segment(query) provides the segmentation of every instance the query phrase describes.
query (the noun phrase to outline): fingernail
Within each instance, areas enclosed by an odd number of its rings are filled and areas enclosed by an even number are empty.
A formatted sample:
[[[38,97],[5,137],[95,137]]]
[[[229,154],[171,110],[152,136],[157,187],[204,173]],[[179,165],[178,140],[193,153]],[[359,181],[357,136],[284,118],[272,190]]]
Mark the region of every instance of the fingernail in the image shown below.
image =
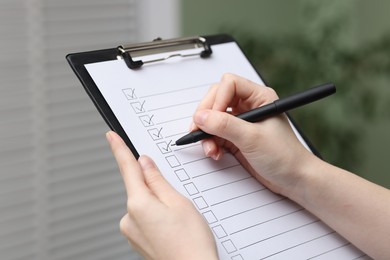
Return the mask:
[[[218,154],[213,154],[211,157],[212,159],[217,161],[219,158]]]
[[[112,135],[111,131],[107,131],[109,132],[106,132],[106,138],[109,143],[111,143],[113,138]]]
[[[211,158],[217,161],[220,160],[223,154],[221,151],[217,151],[219,152],[211,156]]]
[[[202,146],[206,156],[209,157],[210,157],[211,149],[210,144],[207,142],[202,142]]]
[[[205,121],[206,121],[208,116],[209,116],[209,111],[205,110],[206,111],[201,111],[196,113],[194,119],[195,123],[199,125],[204,125]]]

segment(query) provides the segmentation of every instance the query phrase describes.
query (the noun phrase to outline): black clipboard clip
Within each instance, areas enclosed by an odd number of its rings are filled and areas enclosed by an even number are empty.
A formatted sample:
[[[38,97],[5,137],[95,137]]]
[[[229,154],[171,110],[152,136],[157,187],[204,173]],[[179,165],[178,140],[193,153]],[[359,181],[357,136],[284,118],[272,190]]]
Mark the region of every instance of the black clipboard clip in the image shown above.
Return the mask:
[[[209,57],[212,53],[211,48],[206,39],[202,37],[188,37],[184,38],[180,38],[165,40],[158,38],[151,42],[136,44],[122,45],[118,47],[119,54],[124,60],[127,66],[131,69],[138,69],[144,64],[155,62],[163,61],[173,57],[186,57],[199,55],[200,57],[205,58]],[[140,60],[133,60],[134,57],[163,53],[168,52],[174,52],[178,51],[178,53],[171,54],[165,57],[160,58],[151,60],[144,61]],[[180,53],[180,51],[199,48],[204,48],[199,52],[195,53],[185,54]]]

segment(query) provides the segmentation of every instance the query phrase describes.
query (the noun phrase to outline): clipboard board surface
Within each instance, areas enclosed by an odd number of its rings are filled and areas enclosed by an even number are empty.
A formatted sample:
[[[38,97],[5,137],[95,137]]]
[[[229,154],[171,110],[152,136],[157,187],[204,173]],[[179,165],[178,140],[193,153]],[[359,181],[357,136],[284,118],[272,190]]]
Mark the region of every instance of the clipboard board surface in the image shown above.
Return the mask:
[[[246,58],[236,41],[228,35],[215,35],[196,40],[195,49],[200,49],[199,53],[189,53],[171,54],[178,40],[131,45],[134,51],[129,53],[122,47],[67,55],[68,61],[87,93],[110,128],[118,133],[124,140],[136,157],[140,156],[139,148],[150,145],[157,165],[166,179],[181,193],[191,200],[210,226],[215,236],[219,253],[221,259],[253,259],[279,257],[278,259],[306,259],[319,256],[331,259],[354,259],[363,255],[362,253],[324,224],[298,205],[268,190],[251,177],[235,159],[232,155],[227,154],[222,162],[205,162],[208,158],[193,159],[200,154],[196,147],[189,147],[188,153],[177,153],[160,134],[163,128],[158,123],[163,124],[167,122],[154,122],[154,116],[160,108],[144,109],[150,100],[156,101],[162,94],[172,96],[181,92],[176,89],[164,92],[160,89],[152,94],[134,95],[136,87],[116,86],[116,95],[111,95],[110,83],[115,81],[116,69],[121,69],[120,75],[126,77],[132,75],[120,84],[129,84],[129,79],[140,79],[137,74],[160,68],[171,67],[177,69],[184,67],[167,61],[171,57],[179,57],[200,56],[192,59],[205,59],[201,66],[205,66],[209,56],[214,57],[214,50],[216,57],[223,58],[225,62],[243,62],[235,66],[243,70],[250,69],[250,76],[265,81]],[[144,60],[145,52],[157,53],[161,43],[168,54],[168,58]],[[306,147],[318,156],[320,155],[289,117],[298,137]],[[227,60],[221,46],[228,46],[227,50],[235,50],[232,60]],[[125,102],[129,111],[119,114],[121,107],[115,103],[119,103],[126,98]],[[129,138],[128,134],[133,131],[140,132],[145,141],[136,140],[136,135],[132,133],[133,138]],[[188,88],[187,98],[198,90],[199,84]],[[147,62],[164,62],[164,67],[150,65],[142,67]],[[165,84],[169,83],[169,76],[161,74],[165,79]],[[183,41],[186,45],[195,46],[191,41],[189,45],[186,37]],[[218,66],[218,58],[209,60]],[[200,86],[203,92],[209,85],[204,84]],[[136,57],[135,52],[140,52],[141,62]],[[104,63],[116,65],[102,68]],[[165,103],[164,111],[172,105]],[[218,174],[212,179],[206,179],[213,174]],[[199,65],[199,60],[191,60]],[[268,233],[268,237],[263,237],[263,233]],[[125,89],[131,91],[127,95]],[[139,87],[145,86],[144,81]],[[120,124],[126,120],[126,125]],[[209,75],[214,72],[207,71]],[[148,119],[142,119],[145,115]],[[159,47],[155,48],[156,43]]]

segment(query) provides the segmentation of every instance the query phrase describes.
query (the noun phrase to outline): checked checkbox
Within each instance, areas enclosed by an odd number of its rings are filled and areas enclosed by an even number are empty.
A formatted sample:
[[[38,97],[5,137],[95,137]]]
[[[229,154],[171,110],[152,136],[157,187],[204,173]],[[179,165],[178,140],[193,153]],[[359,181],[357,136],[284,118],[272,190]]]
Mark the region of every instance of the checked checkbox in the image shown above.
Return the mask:
[[[172,139],[169,143],[165,142],[161,142],[157,143],[157,145],[162,154],[165,154],[171,152],[170,144],[172,143]]]
[[[146,115],[142,116],[139,117],[142,123],[145,127],[152,126],[154,125],[153,120],[152,122],[153,116],[152,114],[152,116]]]
[[[145,106],[144,108],[145,102],[144,100],[141,104],[141,102],[135,102],[131,103],[131,105],[136,114],[145,112]]]
[[[162,131],[163,128],[162,127],[160,128],[155,128],[148,130],[148,132],[151,137],[154,141],[159,140],[161,140],[163,138]]]
[[[123,89],[122,91],[127,99],[130,100],[136,99],[137,97],[135,93],[135,89],[131,88],[126,88],[128,89]]]

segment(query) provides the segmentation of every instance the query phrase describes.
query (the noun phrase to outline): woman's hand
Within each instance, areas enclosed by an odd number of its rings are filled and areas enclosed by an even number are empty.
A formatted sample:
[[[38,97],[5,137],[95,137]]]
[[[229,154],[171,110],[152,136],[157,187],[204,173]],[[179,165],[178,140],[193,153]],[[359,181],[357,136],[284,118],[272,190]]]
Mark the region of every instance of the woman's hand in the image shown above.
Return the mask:
[[[231,152],[250,173],[262,183],[275,192],[288,196],[290,191],[292,191],[301,178],[299,168],[303,166],[301,158],[312,156],[299,141],[293,132],[285,114],[273,117],[257,123],[250,123],[233,116],[272,102],[278,98],[274,90],[270,88],[256,84],[248,80],[232,74],[225,74],[219,84],[213,85],[198,107],[193,117],[194,124],[191,130],[199,128],[217,137],[208,139],[203,141],[203,147],[206,155],[217,160],[223,155],[224,150]],[[225,112],[230,108],[231,114]]]
[[[110,131],[106,135],[121,172],[125,185],[127,193],[127,213],[122,219],[120,223],[121,232],[125,235],[131,245],[141,254],[147,259],[218,259],[214,238],[208,226],[203,218],[195,208],[191,202],[176,191],[170,185],[162,176],[154,163],[149,157],[141,156],[137,162],[133,155],[121,138],[114,132]]]

